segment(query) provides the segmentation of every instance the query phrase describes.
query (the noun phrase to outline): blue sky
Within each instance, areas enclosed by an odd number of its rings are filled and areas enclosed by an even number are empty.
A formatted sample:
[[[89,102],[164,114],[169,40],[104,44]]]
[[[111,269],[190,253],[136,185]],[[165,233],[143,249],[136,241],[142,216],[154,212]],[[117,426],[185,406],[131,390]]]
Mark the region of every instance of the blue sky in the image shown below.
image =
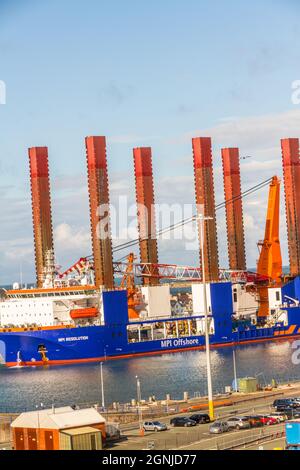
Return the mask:
[[[300,78],[299,6],[297,1],[272,0],[244,2],[237,0],[220,1],[198,0],[169,0],[145,2],[133,0],[86,0],[41,1],[33,0],[0,0],[0,79],[5,81],[7,89],[7,104],[0,106],[0,195],[2,200],[0,242],[0,285],[18,278],[21,262],[26,282],[34,279],[31,213],[28,174],[27,147],[46,144],[49,148],[53,198],[53,214],[56,237],[56,251],[60,263],[65,265],[90,252],[84,137],[92,134],[107,135],[110,178],[112,185],[112,199],[122,192],[134,200],[132,147],[142,145],[152,145],[157,202],[193,202],[191,146],[191,136],[209,135],[213,137],[217,202],[223,199],[220,166],[220,147],[240,145],[242,155],[253,155],[251,160],[242,161],[242,182],[245,189],[267,177],[281,172],[279,138],[300,136],[300,109],[291,102],[291,82]],[[257,254],[256,240],[263,237],[267,191],[252,198],[245,206],[248,266],[254,266]],[[197,252],[184,253],[180,244],[160,243],[160,257],[161,261],[196,264]],[[224,214],[218,213],[219,238],[221,265],[227,265]],[[282,242],[285,260],[287,262],[284,205],[282,200]]]

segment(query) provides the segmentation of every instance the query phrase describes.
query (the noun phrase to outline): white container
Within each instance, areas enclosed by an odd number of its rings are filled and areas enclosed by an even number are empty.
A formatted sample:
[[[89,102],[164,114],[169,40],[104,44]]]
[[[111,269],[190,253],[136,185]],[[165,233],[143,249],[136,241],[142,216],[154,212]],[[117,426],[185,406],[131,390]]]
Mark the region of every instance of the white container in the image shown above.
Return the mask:
[[[193,314],[196,315],[204,315],[204,309],[203,288],[203,284],[201,283],[193,283],[192,286],[192,292],[193,310]],[[207,300],[208,312],[211,313],[211,299],[210,284],[206,283],[206,292]]]
[[[171,316],[170,290],[170,288],[168,285],[162,285],[160,286],[142,286],[141,289],[143,299],[146,305],[145,309],[147,313],[147,318],[166,317]]]

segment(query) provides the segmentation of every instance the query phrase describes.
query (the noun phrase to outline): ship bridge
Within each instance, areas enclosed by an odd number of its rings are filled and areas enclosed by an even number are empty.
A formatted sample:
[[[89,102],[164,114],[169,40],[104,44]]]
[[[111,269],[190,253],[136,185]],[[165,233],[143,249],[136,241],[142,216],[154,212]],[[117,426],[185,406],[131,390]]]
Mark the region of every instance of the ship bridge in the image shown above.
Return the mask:
[[[26,298],[63,297],[80,296],[95,295],[99,295],[99,290],[94,286],[70,286],[68,287],[63,287],[44,289],[45,288],[37,289],[27,289],[9,290],[5,291],[3,288],[2,292],[2,299],[22,299]]]

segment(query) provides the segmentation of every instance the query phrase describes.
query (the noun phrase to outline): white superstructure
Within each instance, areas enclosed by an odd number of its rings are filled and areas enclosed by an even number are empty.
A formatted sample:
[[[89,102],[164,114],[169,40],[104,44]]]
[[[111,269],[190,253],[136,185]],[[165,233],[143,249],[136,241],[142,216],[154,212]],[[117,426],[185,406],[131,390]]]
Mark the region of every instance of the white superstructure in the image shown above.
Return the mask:
[[[96,324],[101,324],[103,320],[102,294],[93,287],[89,286],[78,286],[69,288],[53,289],[37,289],[2,291],[2,295],[0,301],[0,327],[5,328],[10,327],[51,326],[71,324],[78,324],[86,325],[91,323]],[[72,311],[91,308],[97,308],[99,313],[98,318],[91,318],[85,317],[72,319],[71,314]]]
[[[249,289],[247,289],[247,285],[239,283],[235,283],[237,284],[232,284],[233,302],[233,310],[234,314],[237,318],[244,317],[256,317],[258,310],[258,301],[257,297],[256,292]]]

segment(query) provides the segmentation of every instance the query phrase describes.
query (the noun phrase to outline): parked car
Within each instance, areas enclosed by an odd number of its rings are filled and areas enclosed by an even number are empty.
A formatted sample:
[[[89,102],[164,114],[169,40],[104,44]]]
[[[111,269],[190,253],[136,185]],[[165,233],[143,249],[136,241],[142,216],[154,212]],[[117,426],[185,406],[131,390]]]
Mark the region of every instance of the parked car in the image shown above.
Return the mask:
[[[288,418],[288,416],[283,412],[274,412],[270,415],[276,417],[276,416],[278,417],[280,422],[283,422],[287,420]]]
[[[248,419],[250,426],[251,427],[262,427],[264,425],[262,421],[260,416],[252,415],[248,416],[244,416]]]
[[[300,418],[300,408],[284,408],[280,410],[280,413],[282,413],[287,416],[287,419],[296,419]]]
[[[170,424],[175,427],[187,427],[196,426],[197,423],[194,421],[186,417],[175,417],[170,420]]]
[[[214,423],[210,425],[209,430],[210,433],[215,434],[221,433],[228,432],[230,429],[227,423],[228,422],[215,421]]]
[[[273,403],[273,407],[278,411],[280,411],[282,409],[292,408],[296,408],[299,407],[300,403],[297,398],[285,398],[281,399],[276,399]]]
[[[105,432],[106,430],[106,440],[107,442],[111,441],[117,441],[121,439],[121,432],[119,428],[118,429],[118,424],[110,423],[106,423]]]
[[[268,413],[268,417],[270,417],[276,419],[276,420],[278,424],[284,421],[283,416],[279,414],[274,413],[270,413],[269,415]]]
[[[250,423],[247,417],[242,416],[242,417],[237,416],[229,418],[226,422],[229,427],[229,428],[233,428],[238,430],[245,429],[249,429],[250,427]]]
[[[201,424],[210,423],[210,419],[208,414],[195,414],[191,416],[188,418],[194,421],[198,424]]]
[[[164,423],[157,421],[145,421],[143,425],[143,429],[146,431],[155,431],[153,432],[163,431],[167,430],[167,425]]]
[[[277,424],[277,419],[271,417],[267,415],[259,415],[260,418],[262,423],[265,425],[272,425]]]
[[[299,407],[300,405],[300,397],[292,397],[292,401],[293,399],[297,404],[298,402]]]

